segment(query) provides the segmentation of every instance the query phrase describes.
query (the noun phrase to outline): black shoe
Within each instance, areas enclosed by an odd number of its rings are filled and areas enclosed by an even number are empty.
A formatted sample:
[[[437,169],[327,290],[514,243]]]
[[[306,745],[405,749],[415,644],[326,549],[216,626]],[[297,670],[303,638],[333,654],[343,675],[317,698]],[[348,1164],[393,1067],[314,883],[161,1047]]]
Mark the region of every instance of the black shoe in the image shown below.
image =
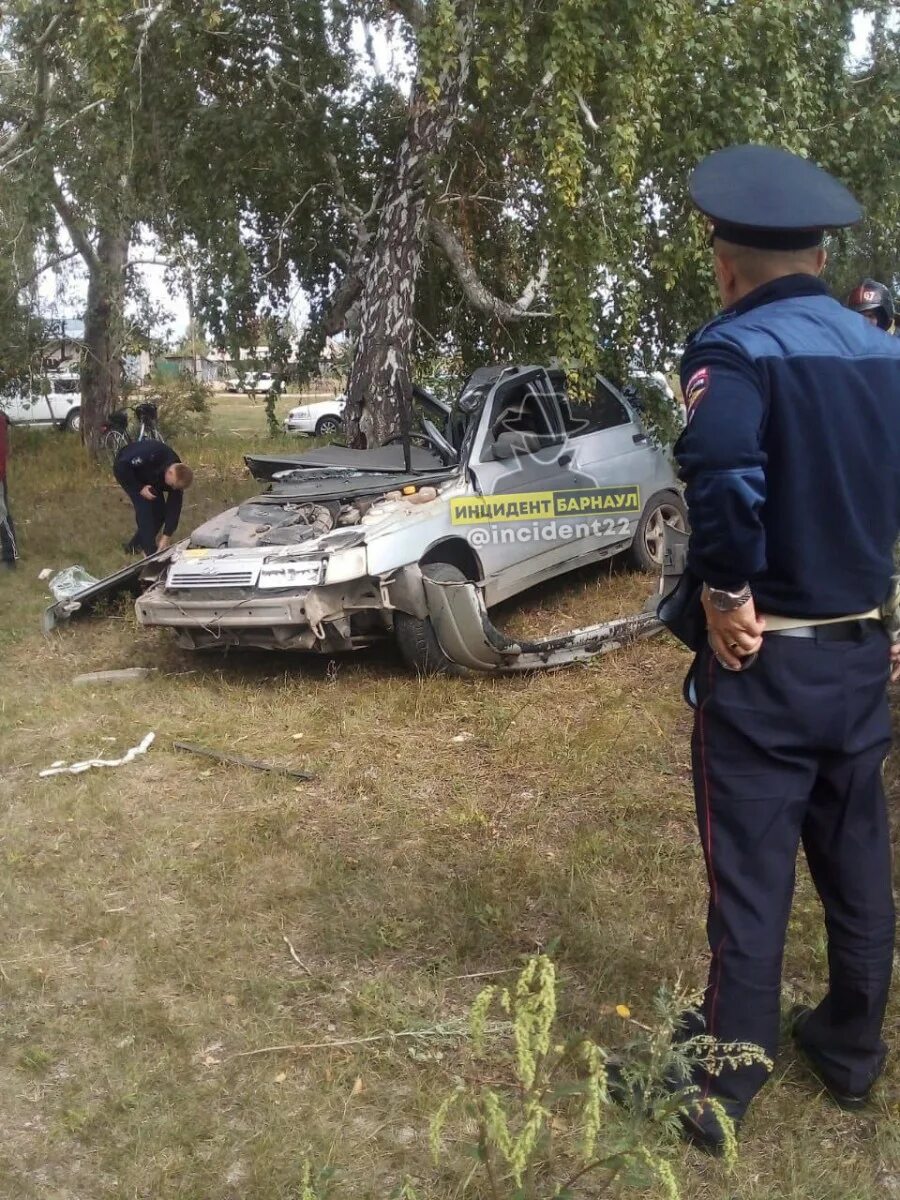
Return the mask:
[[[789,1028],[797,1049],[806,1064],[825,1089],[831,1098],[842,1110],[851,1112],[863,1109],[870,1101],[871,1087],[860,1093],[851,1093],[837,1086],[829,1080],[826,1072],[814,1052],[804,1045],[801,1040],[802,1029],[814,1012],[808,1005],[795,1005],[789,1010],[788,1017]]]
[[[683,1112],[679,1114],[682,1137],[690,1144],[714,1157],[721,1157],[725,1151],[728,1139],[716,1114],[700,1100],[695,1105],[691,1112]],[[739,1119],[732,1118],[735,1136],[740,1126]]]
[[[690,1105],[690,1110],[679,1112],[678,1117],[681,1124],[681,1136],[692,1145],[713,1156],[721,1156],[725,1150],[727,1138],[715,1113],[700,1100],[694,1100],[686,1092],[685,1103]],[[635,1083],[627,1079],[621,1061],[613,1059],[606,1062],[606,1077],[608,1094],[616,1105],[631,1112],[646,1115],[647,1105],[646,1098]],[[733,1123],[736,1134],[740,1122],[734,1118]],[[682,1090],[673,1082],[670,1086],[672,1091]],[[689,1090],[696,1093],[697,1087]]]
[[[637,1085],[632,1081],[626,1078],[625,1065],[619,1058],[609,1058],[604,1065],[605,1067],[607,1091],[611,1100],[619,1107],[634,1112],[642,1113],[646,1108],[645,1097]]]
[[[127,542],[122,545],[123,552],[132,556],[136,556],[141,553],[139,548],[131,542]]]

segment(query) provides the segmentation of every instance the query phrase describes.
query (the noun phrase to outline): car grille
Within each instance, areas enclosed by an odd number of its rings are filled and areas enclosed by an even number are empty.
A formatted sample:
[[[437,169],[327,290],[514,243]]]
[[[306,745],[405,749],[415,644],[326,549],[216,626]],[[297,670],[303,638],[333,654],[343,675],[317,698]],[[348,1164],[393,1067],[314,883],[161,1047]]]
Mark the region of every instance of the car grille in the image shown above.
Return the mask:
[[[191,588],[248,587],[255,584],[257,572],[251,571],[245,571],[219,572],[214,575],[192,571],[186,569],[170,571],[166,586],[172,589]]]

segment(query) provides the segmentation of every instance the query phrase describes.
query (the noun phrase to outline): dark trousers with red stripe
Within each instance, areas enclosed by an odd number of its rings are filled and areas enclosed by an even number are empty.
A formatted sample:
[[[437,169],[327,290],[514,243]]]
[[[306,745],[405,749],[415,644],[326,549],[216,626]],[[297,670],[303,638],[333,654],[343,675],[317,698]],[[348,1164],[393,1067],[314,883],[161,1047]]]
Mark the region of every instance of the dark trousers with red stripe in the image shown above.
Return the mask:
[[[779,1043],[781,974],[785,937],[792,900],[798,847],[801,843],[824,910],[828,942],[829,990],[802,1031],[803,1042],[832,1085],[851,1094],[864,1092],[882,1070],[886,1051],[881,1035],[893,960],[894,923],[889,836],[881,771],[891,738],[887,700],[888,640],[880,628],[868,623],[847,640],[807,639],[768,635],[754,665],[739,674],[720,667],[707,647],[700,652],[693,673],[696,712],[692,749],[697,815],[709,878],[708,936],[712,958],[703,1011],[707,1031],[721,1042],[753,1042],[773,1058]],[[767,1075],[758,1064],[697,1077],[702,1093],[719,1098],[733,1117],[740,1117]]]

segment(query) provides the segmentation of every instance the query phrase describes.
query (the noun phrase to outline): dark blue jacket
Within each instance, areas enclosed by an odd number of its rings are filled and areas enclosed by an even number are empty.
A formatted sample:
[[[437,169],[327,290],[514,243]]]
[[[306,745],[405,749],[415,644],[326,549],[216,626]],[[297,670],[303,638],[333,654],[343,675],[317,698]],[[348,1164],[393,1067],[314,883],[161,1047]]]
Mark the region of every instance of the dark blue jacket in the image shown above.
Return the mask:
[[[167,488],[165,481],[165,472],[172,465],[182,461],[172,448],[159,440],[143,439],[126,445],[117,455],[114,464],[114,476],[136,505],[144,501],[140,494],[142,488],[149,485],[155,491],[163,510],[163,522],[162,531],[168,536],[174,535],[182,512],[183,494],[181,490]],[[144,546],[147,553],[153,553]]]
[[[680,372],[689,421],[674,449],[686,490],[692,530],[687,567],[709,585],[733,590],[746,581],[751,582],[758,611],[791,616],[828,617],[865,611],[884,602],[893,570],[892,549],[900,531],[900,343],[830,297],[824,284],[810,275],[790,275],[759,288],[706,325],[689,343]]]

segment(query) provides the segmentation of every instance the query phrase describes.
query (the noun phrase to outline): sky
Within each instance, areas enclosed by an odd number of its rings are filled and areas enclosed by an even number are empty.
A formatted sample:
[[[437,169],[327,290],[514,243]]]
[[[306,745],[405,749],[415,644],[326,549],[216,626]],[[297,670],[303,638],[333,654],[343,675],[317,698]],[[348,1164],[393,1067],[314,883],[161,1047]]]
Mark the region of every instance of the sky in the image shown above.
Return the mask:
[[[87,276],[78,259],[74,260],[57,274],[48,272],[40,280],[38,292],[42,315],[48,318],[82,318],[84,310],[87,288]],[[154,305],[165,311],[168,318],[161,327],[152,331],[153,335],[174,343],[184,336],[188,325],[188,308],[183,289],[171,286],[165,279],[165,267],[161,265],[141,265],[136,270]],[[359,22],[355,31],[354,50],[363,70],[394,77],[405,74],[408,66],[398,46],[379,33],[371,42],[373,61],[369,59],[363,27]],[[864,56],[873,18],[861,15],[855,21],[855,40],[851,48],[851,56],[857,60]],[[303,295],[297,298],[288,315],[295,324],[302,326],[307,309]],[[160,253],[151,246],[144,245],[131,257],[151,260]]]

